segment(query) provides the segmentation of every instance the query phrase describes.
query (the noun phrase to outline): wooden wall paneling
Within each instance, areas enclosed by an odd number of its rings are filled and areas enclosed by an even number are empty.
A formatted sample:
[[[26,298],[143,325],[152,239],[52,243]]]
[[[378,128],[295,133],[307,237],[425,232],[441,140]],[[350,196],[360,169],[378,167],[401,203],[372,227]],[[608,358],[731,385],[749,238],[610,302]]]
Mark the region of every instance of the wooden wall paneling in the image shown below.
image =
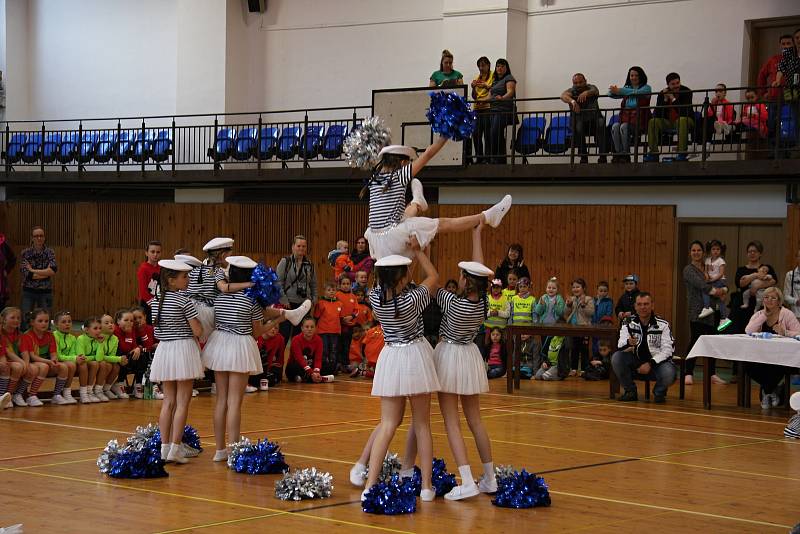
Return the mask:
[[[786,233],[787,242],[786,247],[786,265],[787,270],[796,265],[796,255],[798,250],[800,250],[800,204],[792,204],[787,206]]]

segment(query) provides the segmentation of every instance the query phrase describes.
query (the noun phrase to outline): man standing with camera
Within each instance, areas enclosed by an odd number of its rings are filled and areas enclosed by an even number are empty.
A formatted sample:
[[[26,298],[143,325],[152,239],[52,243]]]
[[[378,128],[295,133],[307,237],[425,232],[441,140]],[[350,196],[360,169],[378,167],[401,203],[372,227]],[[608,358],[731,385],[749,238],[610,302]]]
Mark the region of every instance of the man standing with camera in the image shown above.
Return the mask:
[[[276,268],[276,272],[281,293],[281,304],[288,309],[297,309],[307,298],[315,303],[317,299],[317,286],[314,266],[307,257],[307,239],[302,235],[296,235],[293,239],[292,254],[281,259]],[[289,321],[285,321],[280,324],[280,332],[287,344],[300,330],[299,326],[295,327]]]

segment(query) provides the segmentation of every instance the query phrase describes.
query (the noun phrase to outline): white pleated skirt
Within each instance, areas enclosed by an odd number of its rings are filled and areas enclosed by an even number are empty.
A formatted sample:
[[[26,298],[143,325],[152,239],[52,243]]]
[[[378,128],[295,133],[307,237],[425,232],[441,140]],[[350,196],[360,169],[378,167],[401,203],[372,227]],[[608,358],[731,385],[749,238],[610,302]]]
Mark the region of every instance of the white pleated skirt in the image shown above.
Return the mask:
[[[215,319],[214,308],[198,300],[193,300],[198,313],[198,319],[200,322],[203,329],[203,334],[200,338],[201,343],[205,343],[208,339],[211,333],[215,328]]]
[[[202,352],[202,361],[206,368],[216,371],[247,373],[253,375],[262,373],[263,369],[257,344],[252,335],[239,335],[215,329],[211,334]]]
[[[382,397],[393,397],[414,395],[439,391],[440,385],[433,360],[433,349],[425,338],[421,338],[417,341],[403,346],[385,345],[381,352],[377,363],[373,380],[372,395]]]
[[[161,341],[156,348],[150,370],[150,381],[155,382],[187,380],[204,377],[204,369],[198,344],[193,338],[171,341]]]
[[[478,348],[474,343],[464,344],[457,344],[441,341],[437,345],[434,351],[434,362],[437,374],[441,387],[440,391],[450,393],[462,395],[471,395],[489,392],[489,387],[485,364]]]
[[[371,254],[376,260],[391,255],[402,255],[413,259],[414,255],[407,244],[411,236],[415,236],[423,250],[434,238],[438,230],[439,220],[425,217],[408,218],[389,228],[375,231],[367,227],[364,237],[368,240]]]

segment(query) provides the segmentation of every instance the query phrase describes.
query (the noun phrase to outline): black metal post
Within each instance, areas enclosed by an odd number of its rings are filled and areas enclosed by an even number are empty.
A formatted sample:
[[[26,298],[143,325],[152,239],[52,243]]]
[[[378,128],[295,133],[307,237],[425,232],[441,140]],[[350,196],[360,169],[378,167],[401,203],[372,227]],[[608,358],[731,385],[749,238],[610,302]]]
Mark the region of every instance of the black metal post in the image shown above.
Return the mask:
[[[120,147],[121,145],[121,123],[118,118],[117,130],[117,134],[115,146],[115,150],[117,155],[116,160],[116,170],[118,178],[120,175],[120,171],[121,163],[120,165],[121,157]]]
[[[570,108],[570,118],[571,116],[570,124],[571,128],[570,143],[570,165],[574,165],[575,153],[575,146],[576,128],[577,120],[579,120],[576,113]]]
[[[261,154],[262,130],[263,124],[262,120],[262,116],[259,114],[258,126],[257,137],[256,156],[257,160],[257,169],[259,176],[261,173]]]
[[[708,93],[706,93],[701,109],[702,133],[701,146],[702,156],[702,161],[704,164],[707,159],[708,155],[707,145],[708,133],[708,122],[710,122],[706,120],[707,113],[710,108],[710,103]],[[695,130],[696,132],[696,125]]]
[[[516,98],[512,102],[512,124],[511,149],[511,165],[513,170],[515,163],[516,132],[517,132],[516,124],[517,114],[518,108],[517,110]]]
[[[43,177],[45,170],[44,166],[43,149],[45,141],[45,124],[43,121],[41,131],[40,146],[39,151],[40,149],[40,158],[41,171]]]
[[[10,123],[6,122],[5,135],[5,141],[6,163],[6,172],[7,176],[11,171],[11,165],[9,161],[8,155],[8,151],[10,146],[10,129],[9,124]]]
[[[309,167],[308,162],[308,113],[306,110],[304,118],[304,124],[303,135],[301,135],[301,147],[303,154],[303,168],[305,169]]]
[[[177,144],[176,131],[176,126],[174,116],[172,120],[171,131],[172,140],[171,161],[171,166],[172,176],[176,176],[176,166],[175,157]]]
[[[141,143],[141,171],[143,177],[145,173],[146,150],[145,139],[145,119],[142,120],[141,139],[140,137]]]
[[[639,100],[637,96],[636,101],[636,116],[634,128],[634,151],[633,162],[638,163],[639,148],[640,138],[641,133],[640,130],[640,115],[642,111],[640,107]],[[622,132],[622,129],[619,130]]]
[[[218,118],[219,117],[215,116],[214,123],[214,134],[212,142],[212,157],[214,161],[214,165],[213,169],[214,171],[214,175],[217,175],[220,167],[218,163],[219,159],[217,155],[217,146],[218,124]]]
[[[83,136],[82,122],[79,122],[77,152],[76,156],[77,160],[77,169],[78,177],[81,178],[82,168],[81,158],[82,148],[82,134]]]

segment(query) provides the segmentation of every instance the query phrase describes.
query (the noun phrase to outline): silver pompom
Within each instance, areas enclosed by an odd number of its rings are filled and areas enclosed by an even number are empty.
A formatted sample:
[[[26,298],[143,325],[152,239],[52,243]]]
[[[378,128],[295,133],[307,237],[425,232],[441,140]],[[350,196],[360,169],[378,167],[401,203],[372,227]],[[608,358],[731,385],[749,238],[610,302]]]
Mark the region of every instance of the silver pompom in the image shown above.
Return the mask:
[[[332,482],[333,478],[331,474],[327,472],[320,472],[314,467],[300,470],[296,470],[292,473],[286,473],[282,479],[276,482],[275,489],[275,495],[278,499],[299,501],[304,499],[327,498],[331,496],[333,488]]]
[[[515,468],[511,465],[499,465],[495,467],[495,474],[497,479],[505,478],[510,477],[515,473]]]
[[[402,464],[397,453],[388,452],[382,464],[381,472],[378,478],[378,482],[382,482],[389,483],[393,474],[399,473],[402,468]],[[367,477],[369,472],[368,466],[365,473],[365,477]]]
[[[344,142],[343,147],[344,155],[350,166],[370,171],[378,162],[378,155],[381,149],[391,143],[391,132],[380,117],[375,116],[365,119],[362,125],[350,133]]]
[[[115,439],[111,439],[108,443],[104,450],[99,456],[96,463],[101,473],[107,474],[109,473],[111,460],[120,452],[119,442]]]

